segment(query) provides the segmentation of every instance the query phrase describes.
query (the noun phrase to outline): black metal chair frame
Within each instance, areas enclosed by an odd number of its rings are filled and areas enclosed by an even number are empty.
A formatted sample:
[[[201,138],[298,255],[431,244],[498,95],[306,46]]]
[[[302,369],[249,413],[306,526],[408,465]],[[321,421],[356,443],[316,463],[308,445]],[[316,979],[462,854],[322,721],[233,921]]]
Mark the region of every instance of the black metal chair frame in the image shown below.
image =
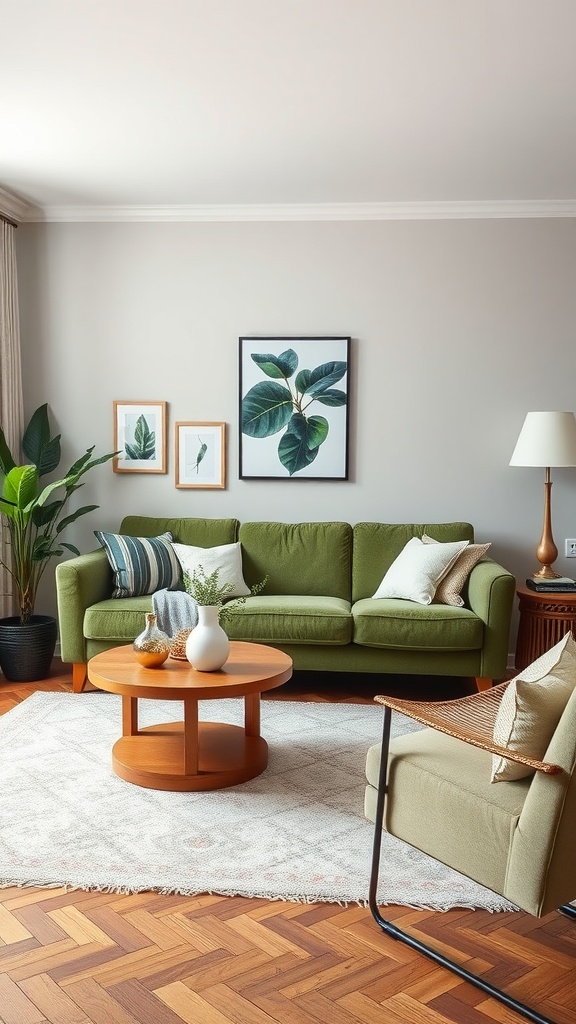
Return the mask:
[[[370,882],[369,889],[369,905],[374,920],[387,935],[405,944],[474,985],[488,995],[536,1024],[558,1024],[550,1018],[529,1007],[503,991],[463,967],[425,943],[401,929],[381,915],[377,900],[377,893],[380,868],[380,858],[385,804],[388,788],[388,760],[392,710],[385,705],[382,738],[381,757]],[[569,905],[564,905],[558,909],[563,914],[576,921],[576,907]]]

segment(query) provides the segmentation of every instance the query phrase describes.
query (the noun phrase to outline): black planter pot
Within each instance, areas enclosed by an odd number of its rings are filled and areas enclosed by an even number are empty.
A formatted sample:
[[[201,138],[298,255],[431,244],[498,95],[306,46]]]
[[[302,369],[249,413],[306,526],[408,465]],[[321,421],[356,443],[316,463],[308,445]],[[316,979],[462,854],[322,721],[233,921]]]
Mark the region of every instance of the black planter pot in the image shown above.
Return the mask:
[[[0,667],[6,679],[12,681],[36,681],[44,679],[49,673],[57,638],[57,620],[52,616],[33,615],[28,623],[22,624],[18,616],[8,617],[0,619]]]

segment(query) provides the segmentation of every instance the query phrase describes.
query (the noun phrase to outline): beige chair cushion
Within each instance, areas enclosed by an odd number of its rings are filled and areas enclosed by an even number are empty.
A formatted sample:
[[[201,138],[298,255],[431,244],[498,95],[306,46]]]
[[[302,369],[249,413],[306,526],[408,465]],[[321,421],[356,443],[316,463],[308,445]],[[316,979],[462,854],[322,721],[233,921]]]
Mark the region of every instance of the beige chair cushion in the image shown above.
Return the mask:
[[[495,742],[510,749],[543,760],[548,746],[576,684],[576,644],[569,632],[560,642],[525,669],[511,681],[503,696],[495,723],[493,735]],[[498,782],[516,780],[533,774],[533,768],[493,755],[491,781]]]
[[[490,783],[490,753],[429,728],[391,740],[389,767],[389,796],[386,809],[385,829],[391,834],[496,891],[503,893],[510,849],[516,827],[530,784],[530,779],[505,786],[494,787]],[[381,747],[378,743],[368,751],[366,766],[367,787],[365,801],[365,815],[374,821]]]

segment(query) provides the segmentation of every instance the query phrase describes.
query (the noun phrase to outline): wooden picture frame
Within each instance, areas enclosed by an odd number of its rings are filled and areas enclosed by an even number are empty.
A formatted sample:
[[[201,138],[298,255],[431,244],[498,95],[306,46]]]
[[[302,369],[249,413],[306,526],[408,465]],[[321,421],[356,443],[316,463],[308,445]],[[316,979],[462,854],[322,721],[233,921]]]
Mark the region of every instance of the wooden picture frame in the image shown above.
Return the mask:
[[[318,337],[241,337],[239,359],[240,398],[239,403],[239,474],[241,479],[305,479],[348,480],[350,337]]]
[[[117,473],[159,473],[163,474],[167,472],[167,404],[164,400],[159,402],[143,401],[114,401],[114,449],[121,453],[113,459],[113,470]]]
[[[226,485],[226,424],[222,422],[190,421],[180,421],[175,424],[175,487],[182,488],[224,489]]]

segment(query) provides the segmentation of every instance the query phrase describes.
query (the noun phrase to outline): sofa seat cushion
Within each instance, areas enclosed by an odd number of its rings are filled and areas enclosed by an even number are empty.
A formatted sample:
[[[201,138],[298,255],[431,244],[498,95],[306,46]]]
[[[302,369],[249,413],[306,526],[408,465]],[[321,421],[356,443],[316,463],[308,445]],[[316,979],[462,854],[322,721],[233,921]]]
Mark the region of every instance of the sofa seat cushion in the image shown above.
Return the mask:
[[[97,603],[91,606],[86,610],[84,618],[84,636],[88,639],[111,641],[116,641],[120,644],[135,639],[146,627],[145,615],[152,610],[152,599],[151,595],[137,597],[109,599]]]
[[[350,644],[352,637],[352,621],[349,602],[339,598],[322,596],[258,595],[246,599],[245,603],[225,616],[223,624],[230,638],[254,642],[342,645]]]
[[[367,646],[408,650],[453,651],[480,650],[483,644],[484,625],[481,619],[468,609],[442,605],[423,605],[401,599],[378,599],[368,598],[357,601],[351,608],[354,623],[353,638],[354,643]]]
[[[438,860],[450,863],[458,870],[464,871],[488,887],[504,893],[506,864],[517,823],[527,795],[530,779],[494,786],[490,782],[491,756],[488,752],[465,745],[462,741],[430,729],[424,729],[392,740],[390,746],[389,775],[391,798],[386,814],[386,828],[393,835],[407,842]],[[365,801],[365,815],[374,821],[381,748],[378,744],[369,749],[366,762],[367,787]],[[418,792],[418,801],[410,801],[410,791]],[[422,815],[422,806],[430,807],[430,814]]]

